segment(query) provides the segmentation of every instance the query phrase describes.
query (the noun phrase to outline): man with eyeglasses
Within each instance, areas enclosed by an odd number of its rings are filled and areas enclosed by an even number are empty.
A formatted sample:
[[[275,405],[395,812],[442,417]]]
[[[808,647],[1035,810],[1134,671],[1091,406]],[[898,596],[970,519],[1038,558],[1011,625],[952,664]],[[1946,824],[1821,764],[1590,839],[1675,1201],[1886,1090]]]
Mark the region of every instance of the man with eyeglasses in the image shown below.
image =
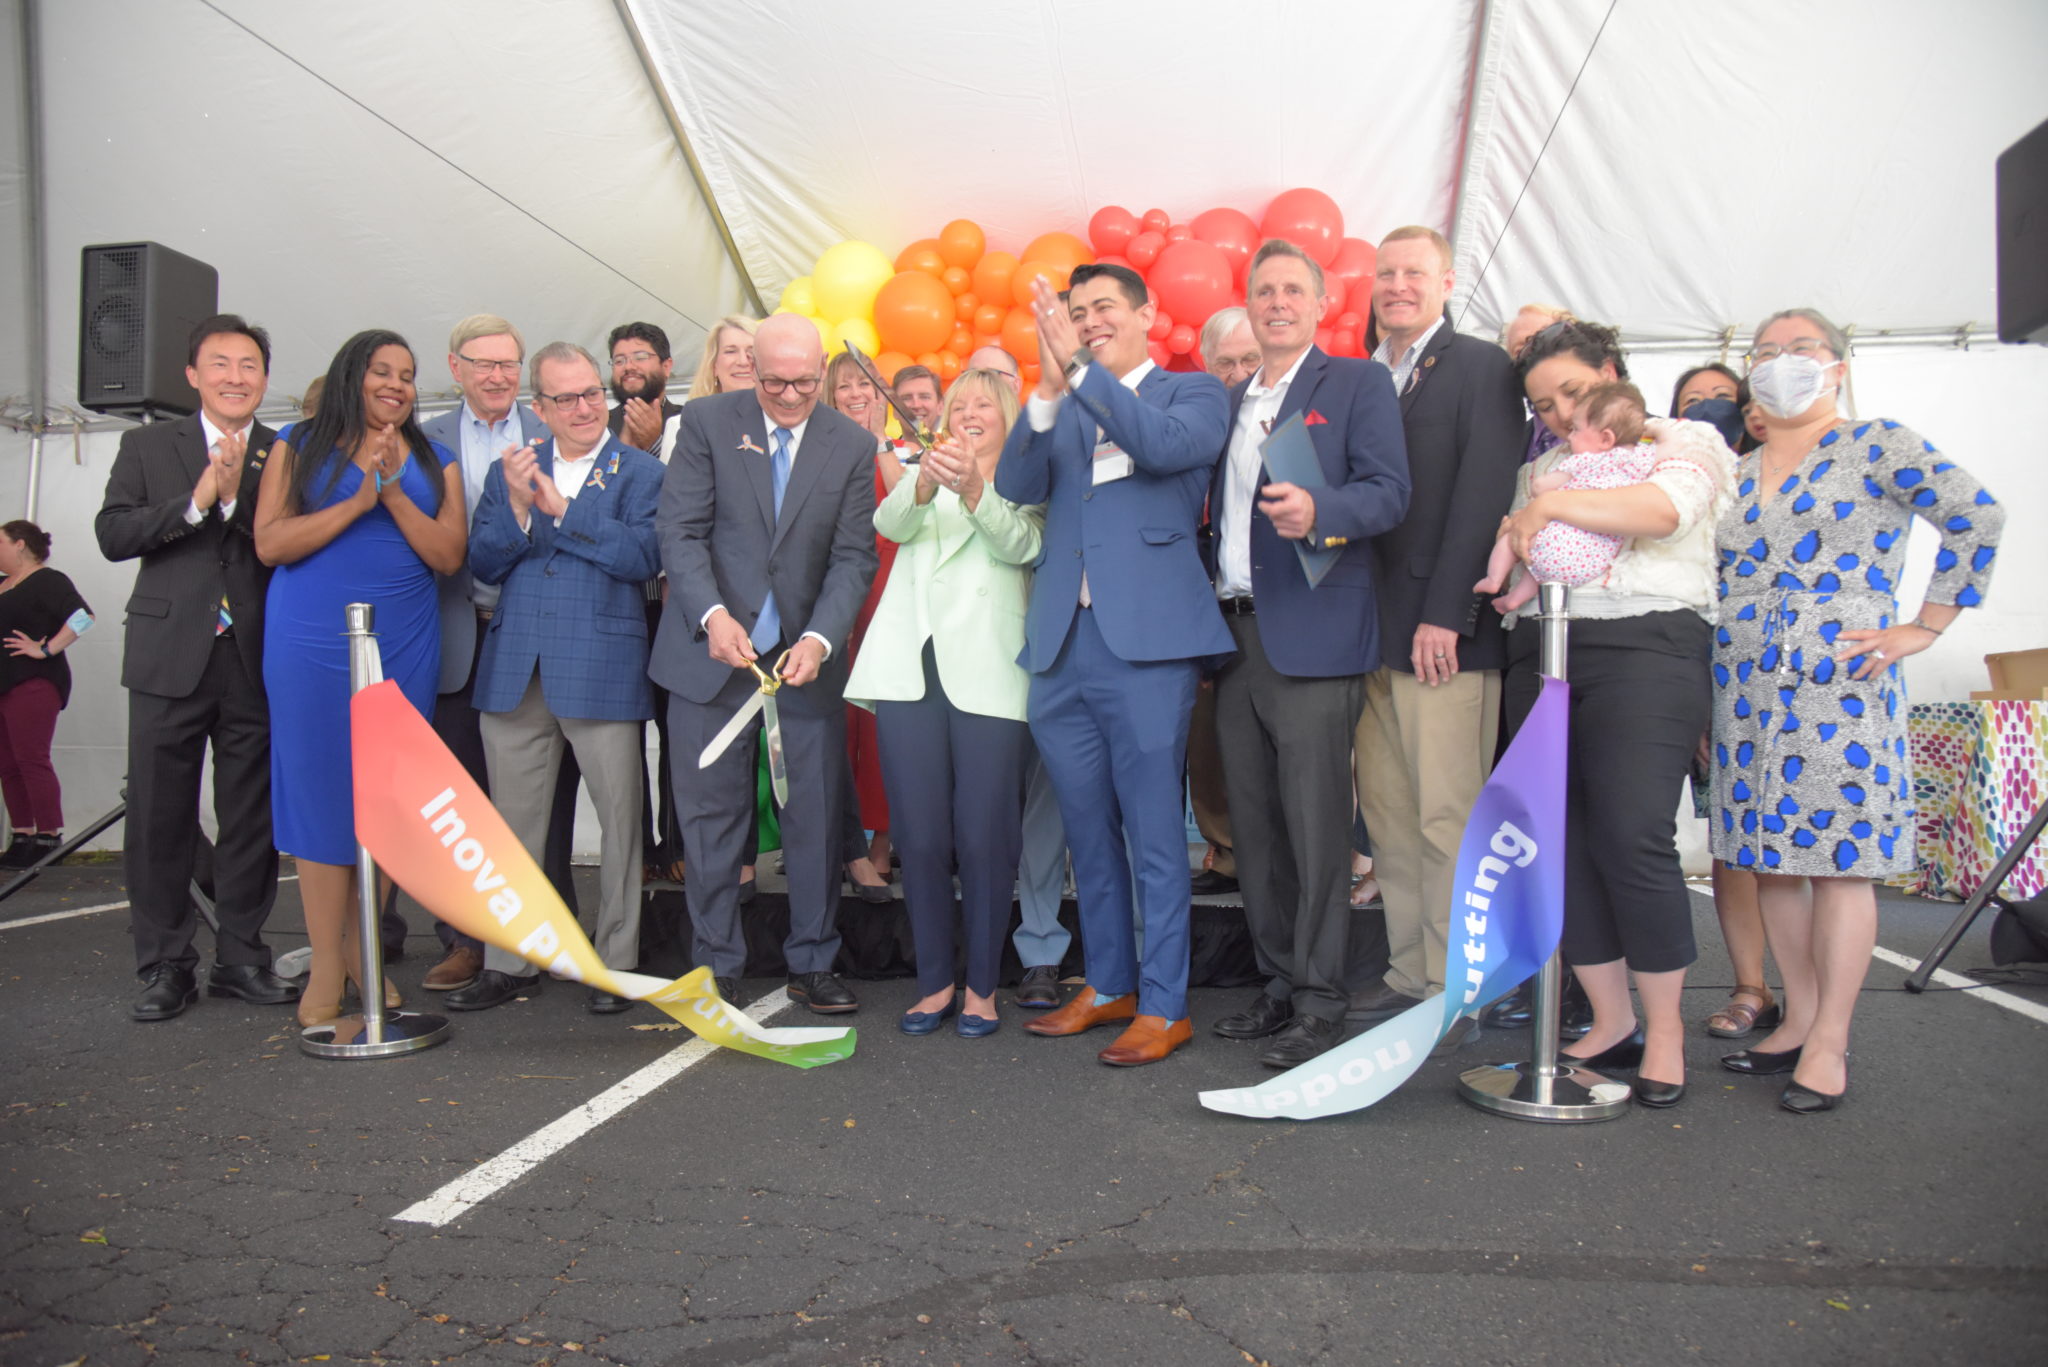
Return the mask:
[[[501,589],[476,668],[474,698],[498,809],[529,852],[539,856],[549,825],[549,798],[565,749],[573,750],[588,784],[601,829],[600,900],[593,941],[601,962],[611,969],[632,970],[639,958],[643,722],[652,715],[642,588],[659,564],[654,516],[662,475],[660,463],[608,433],[604,390],[595,358],[574,343],[555,342],[535,353],[532,387],[552,440],[511,448],[489,473],[470,531],[470,562],[478,581]],[[447,996],[449,1010],[484,1010],[538,989],[541,977],[514,954],[492,946],[478,981]],[[594,1015],[623,1012],[631,1002],[594,987],[585,1004]]]
[[[461,405],[422,424],[427,437],[459,455],[467,512],[474,518],[489,473],[504,452],[543,441],[549,433],[538,414],[518,401],[524,349],[520,330],[501,316],[481,313],[460,320],[451,331],[448,356],[449,371],[462,395]],[[441,666],[433,724],[436,732],[488,795],[491,791],[473,686],[476,663],[483,645],[483,631],[495,613],[500,591],[496,585],[477,582],[466,565],[439,581]],[[577,779],[572,760],[560,777],[543,868],[572,913],[577,908],[570,863]],[[441,921],[436,927],[445,956],[427,972],[422,986],[431,991],[450,991],[472,985],[484,966],[483,944]],[[387,944],[394,915],[395,890],[386,905]]]
[[[666,332],[655,324],[635,321],[613,328],[608,341],[612,377],[611,388],[616,403],[607,422],[610,431],[628,445],[646,451],[665,463],[682,407],[668,400],[665,393],[673,371],[672,351]]]
[[[696,758],[760,687],[752,668],[772,669],[783,680],[777,698],[790,795],[781,816],[791,922],[784,944],[790,997],[817,1012],[853,1012],[858,1000],[831,970],[837,953],[846,640],[879,565],[874,543],[873,434],[817,401],[823,375],[823,352],[813,324],[795,315],[775,315],[762,322],[755,336],[756,386],[686,402],[662,491],[657,523],[669,592],[649,671],[655,683],[670,690],[669,727],[680,755]],[[738,910],[739,876],[755,792],[756,721],[724,748],[709,767],[675,775],[689,876],[686,887],[697,964],[710,967],[725,1000],[736,1003],[747,953]]]

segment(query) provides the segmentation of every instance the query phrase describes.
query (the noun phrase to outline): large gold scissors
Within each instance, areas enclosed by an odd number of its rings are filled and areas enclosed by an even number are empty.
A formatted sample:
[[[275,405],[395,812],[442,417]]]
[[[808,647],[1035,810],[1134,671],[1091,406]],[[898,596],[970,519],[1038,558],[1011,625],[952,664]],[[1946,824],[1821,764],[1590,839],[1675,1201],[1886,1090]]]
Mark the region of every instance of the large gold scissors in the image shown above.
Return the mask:
[[[700,753],[698,768],[707,768],[723,754],[747,728],[757,714],[761,716],[766,737],[771,785],[778,807],[788,802],[788,774],[776,696],[784,683],[781,670],[790,653],[785,650],[771,671],[764,671],[754,660],[746,663],[759,682],[758,691],[743,704]]]

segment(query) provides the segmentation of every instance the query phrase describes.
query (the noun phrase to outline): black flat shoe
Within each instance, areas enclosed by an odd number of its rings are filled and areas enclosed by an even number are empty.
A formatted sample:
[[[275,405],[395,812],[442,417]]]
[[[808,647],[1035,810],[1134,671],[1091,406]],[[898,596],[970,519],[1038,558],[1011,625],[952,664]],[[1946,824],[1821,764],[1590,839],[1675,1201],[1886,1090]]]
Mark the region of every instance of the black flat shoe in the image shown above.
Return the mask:
[[[739,979],[732,977],[714,977],[714,984],[720,998],[727,1004],[737,1009],[743,1009],[747,1003]]]
[[[593,1015],[608,1015],[622,1013],[632,1008],[636,1004],[633,1000],[607,992],[601,989],[592,989],[586,1001],[586,1010]]]
[[[1560,1053],[1560,1060],[1597,1071],[1634,1069],[1641,1063],[1645,1041],[1642,1029],[1638,1027],[1632,1034],[1597,1054],[1583,1057],[1567,1053]]]
[[[167,1020],[179,1015],[197,1000],[198,994],[195,976],[191,971],[168,964],[158,964],[143,977],[144,989],[131,1006],[131,1018],[139,1022]]]
[[[1238,1040],[1254,1040],[1281,1032],[1296,1018],[1292,1002],[1278,999],[1261,992],[1248,1007],[1216,1022],[1213,1028],[1215,1034],[1224,1038]]]
[[[537,993],[541,987],[542,977],[539,973],[518,977],[495,970],[484,969],[470,986],[447,992],[443,999],[444,1006],[453,1011],[477,1011],[497,1007],[520,996]]]
[[[1793,1081],[1787,1083],[1779,1099],[1779,1104],[1782,1109],[1799,1114],[1813,1114],[1834,1110],[1846,1097],[1846,1084],[1843,1092],[1832,1094],[1823,1093]]]
[[[1772,1052],[1749,1049],[1722,1057],[1721,1065],[1731,1072],[1752,1076],[1787,1074],[1795,1071],[1804,1047],[1795,1047],[1789,1050]]]
[[[206,991],[211,997],[236,998],[255,1005],[278,1005],[296,1002],[300,997],[303,984],[280,977],[266,967],[255,965],[227,965],[216,963],[210,971]]]
[[[790,999],[801,1004],[818,1013],[843,1013],[858,1010],[857,998],[835,974],[825,971],[791,975],[787,983],[787,993]]]
[[[1018,1006],[1033,1009],[1057,1008],[1061,1003],[1058,968],[1054,966],[1035,966],[1026,969],[1018,988],[1015,1000]]]
[[[1632,1094],[1637,1103],[1650,1108],[1666,1108],[1674,1106],[1685,1096],[1686,1088],[1684,1083],[1669,1083],[1638,1076],[1632,1083]]]

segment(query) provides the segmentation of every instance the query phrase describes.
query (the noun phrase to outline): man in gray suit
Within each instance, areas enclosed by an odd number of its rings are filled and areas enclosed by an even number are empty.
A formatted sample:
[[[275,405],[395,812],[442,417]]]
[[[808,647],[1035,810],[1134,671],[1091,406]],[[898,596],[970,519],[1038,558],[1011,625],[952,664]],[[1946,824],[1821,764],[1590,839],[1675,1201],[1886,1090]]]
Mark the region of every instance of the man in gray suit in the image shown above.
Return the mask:
[[[456,455],[462,469],[466,512],[473,517],[491,468],[506,450],[546,441],[551,434],[536,412],[518,401],[524,350],[521,332],[505,318],[485,313],[463,318],[450,333],[448,368],[464,398],[459,407],[423,423],[424,434]],[[438,735],[488,795],[489,785],[479,717],[471,696],[483,636],[480,627],[492,618],[500,587],[475,581],[466,565],[439,581],[441,665],[433,724]],[[548,876],[572,912],[577,909],[569,862],[579,773],[571,756],[564,756],[543,863]],[[422,981],[427,990],[448,991],[471,986],[484,965],[482,943],[442,922],[436,928],[446,953]],[[394,912],[387,902],[385,939],[391,944]],[[401,939],[405,924],[398,920],[396,928]]]
[[[781,816],[791,917],[785,948],[791,997],[820,1012],[853,1011],[858,1001],[831,970],[836,954],[844,719],[845,643],[879,564],[874,542],[874,436],[818,402],[824,362],[816,329],[800,316],[780,315],[764,320],[755,336],[756,387],[687,402],[666,473],[656,524],[670,590],[648,673],[669,692],[670,731],[683,762],[674,777],[688,867],[687,897],[695,934],[695,959],[711,968],[722,996],[735,1002],[746,953],[738,912],[739,873],[755,794],[755,728],[748,728],[707,770],[695,770],[695,758],[758,687],[749,662],[773,663],[786,685],[778,696],[790,794]]]

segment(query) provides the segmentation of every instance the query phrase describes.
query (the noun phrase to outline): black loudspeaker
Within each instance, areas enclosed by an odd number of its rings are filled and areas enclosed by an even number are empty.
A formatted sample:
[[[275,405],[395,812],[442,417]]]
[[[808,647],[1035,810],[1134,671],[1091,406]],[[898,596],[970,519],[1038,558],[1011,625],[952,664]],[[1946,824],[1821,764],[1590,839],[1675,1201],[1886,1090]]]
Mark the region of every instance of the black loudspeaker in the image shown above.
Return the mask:
[[[200,400],[185,378],[190,331],[217,311],[218,275],[214,267],[154,242],[85,246],[82,257],[78,395],[82,406],[95,411],[130,416],[196,412]]]
[[[2001,342],[2048,341],[2048,123],[2041,124],[1999,156],[1996,163],[1997,280],[1998,335]]]

